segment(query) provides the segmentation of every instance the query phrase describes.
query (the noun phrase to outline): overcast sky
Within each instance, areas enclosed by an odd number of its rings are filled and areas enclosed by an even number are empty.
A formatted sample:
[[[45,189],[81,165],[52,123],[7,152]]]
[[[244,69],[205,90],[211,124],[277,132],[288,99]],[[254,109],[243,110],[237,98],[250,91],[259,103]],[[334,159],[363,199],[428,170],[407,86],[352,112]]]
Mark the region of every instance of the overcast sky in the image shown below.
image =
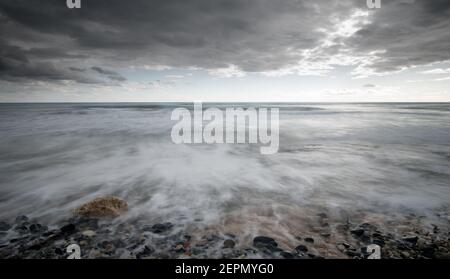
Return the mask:
[[[365,0],[202,0],[129,0],[82,0],[82,9],[67,9],[66,0],[0,0],[0,101],[34,101],[38,102],[61,101],[224,101],[430,101],[450,101],[450,0],[382,0],[381,9],[368,9]]]

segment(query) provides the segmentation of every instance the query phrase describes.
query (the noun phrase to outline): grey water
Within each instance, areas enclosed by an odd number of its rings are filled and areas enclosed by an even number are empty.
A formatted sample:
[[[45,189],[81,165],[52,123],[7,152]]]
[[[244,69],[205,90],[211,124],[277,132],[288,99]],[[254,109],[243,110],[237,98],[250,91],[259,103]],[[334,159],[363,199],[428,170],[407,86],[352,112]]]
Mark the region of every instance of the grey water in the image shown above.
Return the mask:
[[[170,120],[172,110],[178,106],[192,108],[192,104],[172,103],[92,103],[88,104],[0,104],[0,219],[11,219],[22,213],[54,224],[71,215],[74,208],[97,197],[112,195],[126,199],[130,210],[119,220],[169,221],[188,227],[225,227],[248,231],[258,231],[270,227],[282,230],[300,226],[311,215],[324,211],[338,215],[359,212],[381,215],[414,212],[425,215],[434,210],[448,206],[450,202],[450,103],[346,104],[309,103],[239,104],[208,104],[203,106],[280,107],[280,151],[273,155],[261,155],[258,147],[250,144],[177,145],[172,143],[170,135],[172,127],[176,122]]]

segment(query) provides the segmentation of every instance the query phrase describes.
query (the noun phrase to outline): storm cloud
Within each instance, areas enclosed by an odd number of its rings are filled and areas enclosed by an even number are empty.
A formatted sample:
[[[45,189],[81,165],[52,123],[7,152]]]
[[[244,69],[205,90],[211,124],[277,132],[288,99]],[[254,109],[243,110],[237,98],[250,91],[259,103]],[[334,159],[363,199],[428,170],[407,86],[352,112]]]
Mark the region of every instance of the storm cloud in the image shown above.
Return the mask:
[[[83,0],[81,9],[68,9],[63,0],[1,0],[0,5],[0,79],[12,81],[40,80],[55,81],[69,80],[81,83],[125,82],[126,78],[115,69],[133,66],[187,68],[196,68],[210,71],[233,67],[243,72],[279,72],[304,74],[325,73],[336,65],[352,65],[362,72],[384,73],[419,65],[425,65],[450,59],[450,2],[446,0],[419,0],[413,1],[382,1],[382,9],[368,10],[365,1],[354,0],[340,1],[276,0],[195,0],[191,1],[179,0],[150,1],[146,0],[123,1],[119,0]]]

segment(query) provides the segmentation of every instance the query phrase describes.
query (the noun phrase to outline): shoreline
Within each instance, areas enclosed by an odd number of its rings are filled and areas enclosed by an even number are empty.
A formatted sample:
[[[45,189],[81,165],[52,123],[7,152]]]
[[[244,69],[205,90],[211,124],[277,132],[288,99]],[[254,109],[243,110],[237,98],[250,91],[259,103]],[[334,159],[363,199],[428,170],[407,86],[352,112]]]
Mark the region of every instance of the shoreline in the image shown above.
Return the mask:
[[[409,221],[406,226],[400,222],[389,224],[389,231],[375,222],[351,221],[337,223],[324,213],[319,213],[315,219],[325,227],[334,227],[333,231],[328,233],[321,231],[311,232],[306,235],[295,235],[295,241],[282,240],[276,235],[260,234],[249,234],[241,235],[205,229],[191,232],[173,223],[168,222],[148,224],[126,222],[117,224],[113,219],[74,217],[68,219],[58,225],[47,226],[25,216],[19,216],[12,222],[0,221],[0,259],[64,259],[68,257],[67,247],[72,244],[80,245],[82,259],[185,259],[193,258],[242,259],[326,259],[330,258],[351,259],[364,259],[370,257],[366,247],[372,244],[379,245],[382,259],[450,259],[450,232],[448,224],[450,220],[447,215],[442,216],[443,222],[438,225],[424,225],[421,216],[408,216]],[[400,231],[409,231],[401,235]]]

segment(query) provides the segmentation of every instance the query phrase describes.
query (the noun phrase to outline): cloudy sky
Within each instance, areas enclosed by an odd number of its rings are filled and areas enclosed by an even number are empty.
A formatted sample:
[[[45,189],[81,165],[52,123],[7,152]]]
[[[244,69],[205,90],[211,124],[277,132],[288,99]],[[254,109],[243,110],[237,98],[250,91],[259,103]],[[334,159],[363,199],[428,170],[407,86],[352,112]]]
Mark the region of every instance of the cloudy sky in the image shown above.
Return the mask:
[[[358,101],[450,101],[450,0],[382,0],[381,9],[368,9],[365,0],[169,0],[81,0],[82,9],[67,9],[66,0],[0,0],[0,102],[99,101],[316,101]]]

